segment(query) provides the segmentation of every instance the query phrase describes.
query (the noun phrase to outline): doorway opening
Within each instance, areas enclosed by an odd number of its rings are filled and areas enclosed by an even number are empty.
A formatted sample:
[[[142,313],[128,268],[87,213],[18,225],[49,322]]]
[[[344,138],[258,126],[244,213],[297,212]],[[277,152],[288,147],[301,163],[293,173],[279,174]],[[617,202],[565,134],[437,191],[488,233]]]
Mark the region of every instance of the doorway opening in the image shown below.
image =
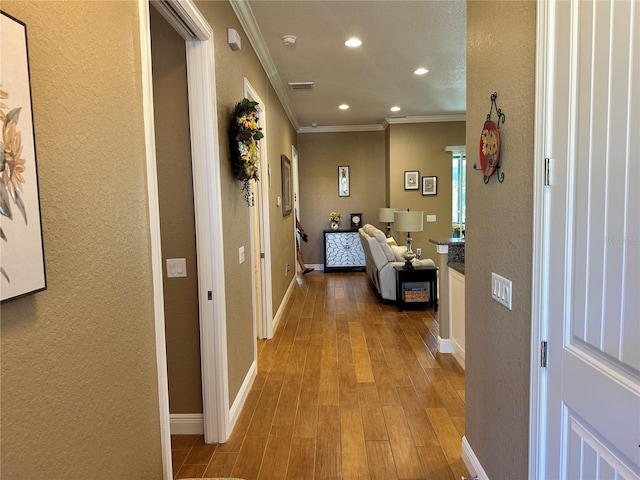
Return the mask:
[[[268,190],[270,179],[270,171],[267,153],[267,114],[264,102],[246,78],[244,82],[244,96],[252,101],[258,102],[258,122],[264,136],[261,140],[258,148],[260,181],[252,183],[252,192],[255,204],[249,209],[250,219],[250,235],[252,246],[252,273],[254,313],[255,338],[272,338],[274,334],[271,274],[270,241],[270,227],[268,203]],[[254,339],[254,360],[257,360],[257,343]]]
[[[202,380],[204,430],[206,442],[225,442],[229,434],[229,397],[227,375],[227,360],[222,223],[215,75],[213,31],[191,0],[158,0],[151,3],[185,40],[188,76],[190,127],[196,234]],[[170,424],[164,311],[163,272],[160,231],[154,116],[149,15],[149,0],[138,0],[143,108],[145,130],[145,143],[152,275],[153,281],[156,352],[163,473],[165,479],[172,479]]]

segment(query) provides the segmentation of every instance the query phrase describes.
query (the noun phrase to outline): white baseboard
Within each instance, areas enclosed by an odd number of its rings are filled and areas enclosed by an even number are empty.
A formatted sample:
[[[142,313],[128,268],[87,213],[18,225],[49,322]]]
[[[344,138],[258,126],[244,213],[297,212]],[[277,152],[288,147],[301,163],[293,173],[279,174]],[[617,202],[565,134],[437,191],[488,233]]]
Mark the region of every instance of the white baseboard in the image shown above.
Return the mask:
[[[171,435],[188,435],[193,434],[204,435],[204,419],[202,413],[195,413],[193,414],[170,414],[170,431]]]
[[[480,480],[489,480],[489,478],[484,470],[481,465],[478,459],[472,449],[465,436],[462,436],[462,458],[465,465],[469,471],[471,475],[476,477]]]
[[[289,299],[292,294],[294,289],[297,284],[295,276],[292,279],[273,319],[272,327],[272,331],[275,335],[276,330],[281,319]]]
[[[441,353],[453,353],[453,345],[450,338],[445,339],[438,336],[438,351]]]
[[[321,272],[322,273],[324,269],[324,264],[304,264],[309,268],[313,268],[317,271]],[[298,270],[298,273],[300,273],[300,270]]]
[[[464,371],[465,369],[465,351],[458,342],[454,339],[451,341],[453,348],[453,352],[454,357],[462,368]]]
[[[257,374],[257,360],[254,361],[248,371],[237,395],[229,411],[229,432],[232,432],[247,398]]]

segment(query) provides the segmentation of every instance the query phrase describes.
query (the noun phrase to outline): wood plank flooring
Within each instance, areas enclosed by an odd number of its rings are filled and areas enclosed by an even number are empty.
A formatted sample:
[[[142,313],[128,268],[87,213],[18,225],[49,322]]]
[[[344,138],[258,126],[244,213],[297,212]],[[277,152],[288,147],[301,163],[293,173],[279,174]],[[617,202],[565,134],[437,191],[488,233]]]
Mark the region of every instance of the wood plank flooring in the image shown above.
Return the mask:
[[[438,315],[430,308],[416,306],[399,313],[394,304],[381,301],[374,293],[365,273],[314,273],[297,277],[297,284],[273,340],[258,341],[258,375],[231,437],[226,444],[208,445],[198,435],[177,435],[172,437],[174,478],[237,477],[248,480],[305,479],[370,479],[375,480],[414,479],[455,480],[468,473],[461,459],[461,439],[464,432],[464,372],[450,355],[437,353]]]

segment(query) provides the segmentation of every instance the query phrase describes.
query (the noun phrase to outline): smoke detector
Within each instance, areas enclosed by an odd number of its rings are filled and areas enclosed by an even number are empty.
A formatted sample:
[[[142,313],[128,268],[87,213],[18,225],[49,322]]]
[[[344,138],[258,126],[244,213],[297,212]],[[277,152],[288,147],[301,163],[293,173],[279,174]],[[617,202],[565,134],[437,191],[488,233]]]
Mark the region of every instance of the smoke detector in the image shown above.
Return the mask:
[[[284,35],[282,38],[284,44],[288,46],[290,45],[294,45],[296,43],[297,37],[293,35]]]

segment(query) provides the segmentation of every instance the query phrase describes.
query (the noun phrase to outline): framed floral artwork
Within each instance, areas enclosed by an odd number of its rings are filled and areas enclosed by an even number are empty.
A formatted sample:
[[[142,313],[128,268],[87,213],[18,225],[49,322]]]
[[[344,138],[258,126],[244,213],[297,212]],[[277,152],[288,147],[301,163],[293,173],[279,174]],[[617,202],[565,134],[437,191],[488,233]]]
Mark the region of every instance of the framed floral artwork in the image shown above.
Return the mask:
[[[338,166],[338,193],[339,197],[350,197],[350,177],[349,166]]]
[[[404,190],[419,190],[419,171],[404,171]]]
[[[0,159],[0,301],[4,302],[46,289],[46,282],[35,145],[28,60],[26,24],[1,11],[0,20],[0,43],[1,47],[0,64],[0,119],[2,123],[4,156]]]
[[[437,195],[437,176],[422,176],[422,196],[431,195]]]
[[[291,162],[286,155],[281,155],[281,168],[282,190],[282,213],[284,217],[290,214],[292,210],[292,191],[291,168]]]

